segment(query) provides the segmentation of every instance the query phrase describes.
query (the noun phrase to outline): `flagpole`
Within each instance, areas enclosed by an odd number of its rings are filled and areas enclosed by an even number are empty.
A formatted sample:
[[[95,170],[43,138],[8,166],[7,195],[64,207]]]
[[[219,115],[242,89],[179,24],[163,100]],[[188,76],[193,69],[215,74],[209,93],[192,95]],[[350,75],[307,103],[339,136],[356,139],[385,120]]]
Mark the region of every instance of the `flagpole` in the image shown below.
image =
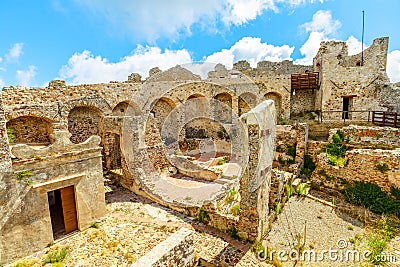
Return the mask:
[[[364,62],[364,51],[363,53],[364,47],[363,49],[364,45],[364,9],[362,12],[363,16],[362,14],[363,19],[362,26],[362,47],[361,58],[362,56],[361,61],[361,66],[363,66]]]

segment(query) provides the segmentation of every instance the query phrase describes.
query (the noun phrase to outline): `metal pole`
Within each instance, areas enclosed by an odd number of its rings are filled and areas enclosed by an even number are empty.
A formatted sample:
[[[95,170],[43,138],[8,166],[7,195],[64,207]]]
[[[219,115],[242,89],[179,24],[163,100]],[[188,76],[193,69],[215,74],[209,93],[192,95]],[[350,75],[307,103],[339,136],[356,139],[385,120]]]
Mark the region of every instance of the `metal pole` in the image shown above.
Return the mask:
[[[362,12],[363,16],[362,31],[362,47],[361,58],[362,56],[361,61],[361,66],[363,66],[364,62],[364,54],[363,52],[364,48],[363,50],[364,38],[364,24],[365,26],[364,19],[364,12],[365,14],[364,9]]]

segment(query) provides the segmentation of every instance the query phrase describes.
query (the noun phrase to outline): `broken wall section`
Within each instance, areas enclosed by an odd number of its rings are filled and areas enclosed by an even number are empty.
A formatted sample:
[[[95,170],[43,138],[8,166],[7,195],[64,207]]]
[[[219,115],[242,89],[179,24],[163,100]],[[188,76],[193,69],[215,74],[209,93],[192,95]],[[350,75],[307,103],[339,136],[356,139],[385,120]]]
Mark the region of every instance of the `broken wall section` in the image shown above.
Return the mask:
[[[105,214],[105,202],[101,156],[100,137],[92,136],[86,142],[79,144],[71,144],[69,132],[62,131],[52,134],[54,143],[42,149],[37,149],[23,144],[12,146],[12,153],[15,157],[12,166],[12,172],[7,174],[2,178],[6,180],[7,189],[6,194],[0,195],[6,202],[1,208],[0,233],[0,265],[9,263],[42,249],[54,241],[52,221],[50,215],[50,208],[48,192],[73,186],[73,201],[76,205],[68,207],[73,210],[76,223],[71,230],[82,230],[89,227],[94,221]],[[68,232],[66,222],[64,221],[66,234]]]

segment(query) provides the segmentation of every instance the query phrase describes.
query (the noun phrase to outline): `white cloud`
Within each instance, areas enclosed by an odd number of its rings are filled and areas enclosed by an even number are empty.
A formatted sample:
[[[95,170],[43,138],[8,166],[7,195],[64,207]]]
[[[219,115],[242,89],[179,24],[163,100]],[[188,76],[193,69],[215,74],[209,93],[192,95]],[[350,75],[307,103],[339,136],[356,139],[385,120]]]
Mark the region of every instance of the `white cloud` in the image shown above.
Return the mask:
[[[103,58],[100,56],[95,56],[89,51],[84,51],[81,53],[76,53],[69,59],[68,64],[62,67],[59,73],[62,78],[73,84],[88,83],[93,83],[108,82],[112,80],[123,81],[127,79],[128,75],[135,72],[140,74],[145,78],[148,74],[149,69],[156,66],[163,70],[165,70],[178,64],[190,63],[192,61],[189,53],[186,49],[178,50],[169,50],[161,51],[161,49],[157,47],[148,47],[138,46],[132,53],[132,54],[123,58],[118,62],[109,62],[107,58]]]
[[[302,4],[318,2],[323,3],[323,0],[193,0],[189,1],[185,0],[154,0],[150,1],[146,0],[116,0],[112,1],[106,0],[74,0],[77,4],[85,7],[111,22],[112,32],[122,33],[144,39],[152,42],[160,37],[176,38],[181,34],[190,34],[191,27],[196,24],[208,29],[221,22],[228,27],[231,25],[241,25],[255,19],[265,11],[270,10],[277,12],[281,6],[286,7],[288,6],[292,8]]]
[[[314,56],[316,55],[319,49],[320,45],[321,42],[327,39],[322,32],[312,32],[307,40],[300,49],[300,53],[305,57],[295,60],[296,65],[297,64],[306,65],[312,65]]]
[[[22,52],[23,44],[24,43],[17,43],[13,45],[13,46],[5,56],[6,60],[9,61],[14,61],[18,60],[18,58],[22,55],[23,51]]]
[[[360,41],[353,36],[350,36],[346,41],[346,42],[348,46],[348,54],[351,55],[355,55],[359,53],[361,53],[362,49],[362,45],[361,41]],[[368,48],[368,46],[364,43],[363,47],[364,49]]]
[[[387,73],[392,83],[393,82],[400,82],[400,50],[394,50],[388,54],[387,65]]]
[[[205,77],[206,72],[212,70],[215,65],[211,63],[221,63],[225,65],[229,68],[232,68],[234,62],[241,60],[247,60],[254,68],[258,62],[263,60],[276,61],[281,61],[290,58],[294,48],[287,45],[279,46],[274,46],[266,43],[262,43],[260,38],[244,37],[233,45],[231,48],[222,50],[204,58],[202,64],[193,63],[189,52],[185,49],[179,50],[167,50],[163,51],[158,47],[148,47],[139,46],[129,55],[116,62],[111,62],[99,55],[95,56],[89,51],[84,51],[81,53],[76,53],[69,59],[68,64],[63,66],[59,72],[61,78],[72,84],[109,82],[110,80],[122,81],[126,80],[129,75],[134,72],[141,74],[143,78],[148,76],[149,69],[156,66],[163,70],[178,65],[182,65],[195,73],[200,74]]]
[[[340,21],[334,20],[330,11],[319,10],[314,14],[311,22],[305,23],[299,27],[305,30],[305,31],[310,33],[308,40],[306,41],[300,49],[300,52],[304,57],[295,61],[296,64],[311,65],[313,58],[319,50],[320,44],[321,42],[326,40],[333,39],[333,37],[337,31],[341,26]]]
[[[323,35],[328,35],[334,33],[341,27],[341,23],[337,20],[333,20],[332,16],[331,11],[327,10],[328,11],[320,10],[313,15],[313,18],[311,22],[304,23],[301,27],[302,27],[308,32],[321,32],[325,34]]]
[[[261,38],[249,37],[244,37],[235,43],[232,47],[228,49],[224,49],[209,56],[205,58],[205,62],[216,63],[220,63],[224,64],[228,68],[232,68],[234,62],[242,60],[247,60],[253,68],[257,66],[257,62],[264,60],[277,62],[284,60],[290,60],[294,48],[287,45],[279,46],[274,46],[270,44],[264,43],[261,42]]]
[[[274,12],[279,12],[280,7],[288,7],[293,8],[300,5],[317,2],[323,3],[325,0],[221,0],[221,7],[218,11],[220,18],[222,22],[229,26],[230,24],[237,25],[241,25],[255,19],[265,11],[270,10]]]
[[[17,70],[16,78],[17,78],[18,85],[30,87],[28,86],[32,86],[32,81],[36,75],[36,71],[37,69],[36,67],[31,65],[32,66],[29,66],[28,70],[25,71],[21,70]]]
[[[5,85],[4,81],[0,78],[0,91]]]

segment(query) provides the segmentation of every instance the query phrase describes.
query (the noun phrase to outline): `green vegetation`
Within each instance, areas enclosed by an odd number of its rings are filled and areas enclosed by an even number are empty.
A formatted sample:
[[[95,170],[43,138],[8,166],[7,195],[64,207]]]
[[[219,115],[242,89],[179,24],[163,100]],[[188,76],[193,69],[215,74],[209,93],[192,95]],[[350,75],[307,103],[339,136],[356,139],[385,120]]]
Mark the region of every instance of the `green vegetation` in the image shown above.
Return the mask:
[[[391,240],[394,236],[394,228],[390,224],[385,216],[382,216],[382,219],[378,222],[377,227],[374,231],[367,236],[367,242],[369,250],[372,253],[368,257],[369,261],[376,266],[377,265],[385,265],[386,263],[381,256],[387,246],[387,242]]]
[[[217,162],[217,165],[222,165],[228,163],[229,163],[230,160],[229,157],[222,157],[224,158],[220,158]]]
[[[225,199],[224,202],[226,204],[232,203],[235,199],[238,193],[235,188],[231,188],[228,193],[228,194]]]
[[[24,179],[24,178],[28,178],[32,176],[32,172],[29,170],[23,170],[19,171],[14,173],[16,174],[14,174],[17,180],[20,181]]]
[[[99,228],[99,223],[97,222],[93,222],[90,227],[93,228],[97,228],[95,229]]]
[[[61,247],[63,248],[58,248],[54,250],[48,252],[47,256],[44,261],[44,263],[62,263],[63,259],[64,260],[68,253],[68,247]],[[63,265],[59,265],[57,266],[61,266]]]
[[[229,135],[224,127],[221,127],[219,131],[217,133],[218,138],[228,140],[226,141],[230,140],[230,136]]]
[[[293,195],[294,191],[294,189],[291,182],[286,184],[285,185],[285,192],[288,199]]]
[[[295,142],[293,146],[287,146],[287,154],[293,158],[294,160],[296,156],[296,150],[297,142],[296,144]]]
[[[300,183],[297,187],[297,194],[301,196],[304,196],[308,194],[309,189],[310,185],[307,183]]]
[[[207,212],[208,211],[206,211],[202,209],[200,209],[198,215],[197,219],[199,220],[197,221],[204,222],[205,222],[209,220],[210,218]]]
[[[14,142],[16,138],[14,134],[14,129],[12,128],[7,128],[6,131],[8,138],[8,142],[10,143],[14,143]]]
[[[287,125],[288,123],[288,121],[283,117],[282,117],[278,119],[278,124],[281,125]]]
[[[307,154],[306,153],[304,160],[304,167],[300,170],[300,174],[303,175],[304,175],[309,178],[310,178],[316,167],[316,165],[311,156]]]
[[[230,236],[235,239],[238,240],[240,240],[240,238],[238,234],[238,230],[233,226],[229,231]]]
[[[385,163],[382,163],[380,162],[375,165],[376,169],[380,171],[381,173],[385,173],[386,171],[390,170],[389,166]]]
[[[231,207],[231,213],[236,216],[240,214],[240,203],[239,203],[235,204],[235,205]]]
[[[395,199],[400,200],[400,189],[393,186],[391,186],[391,194]]]
[[[252,252],[256,254],[256,255],[264,258],[266,254],[265,255],[266,251],[266,250],[264,246],[263,246],[261,241],[257,241],[254,243],[253,244],[251,248]]]
[[[275,212],[276,218],[278,218],[282,210],[281,202],[279,200],[276,204],[276,207]]]
[[[396,193],[399,193],[394,189],[395,194],[389,194],[382,190],[378,185],[370,183],[360,182],[355,182],[355,183],[343,190],[342,190],[348,202],[352,204],[357,204],[369,209],[373,212],[380,214],[384,214],[393,215],[400,218],[400,201],[397,197]]]
[[[344,159],[347,148],[345,144],[344,146],[345,140],[345,139],[344,135],[342,131],[338,130],[332,137],[332,142],[328,143],[324,148],[324,150],[328,157],[328,163],[335,166],[343,166],[345,165],[345,161]]]

